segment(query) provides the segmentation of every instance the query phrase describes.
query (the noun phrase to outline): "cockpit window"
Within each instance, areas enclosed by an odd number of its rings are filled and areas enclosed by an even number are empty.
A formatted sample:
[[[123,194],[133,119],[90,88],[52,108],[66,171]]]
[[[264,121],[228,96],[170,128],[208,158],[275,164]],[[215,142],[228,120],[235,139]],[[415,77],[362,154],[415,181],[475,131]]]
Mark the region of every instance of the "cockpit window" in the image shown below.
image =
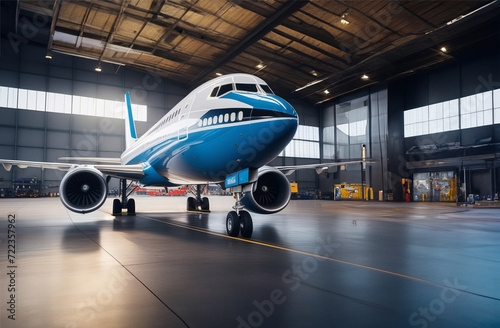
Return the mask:
[[[268,93],[269,94],[274,94],[274,93],[268,85],[264,84],[260,84],[260,86],[264,92]]]
[[[217,96],[220,96],[228,92],[233,90],[233,84],[225,84],[220,87],[217,93]]]
[[[217,93],[218,89],[219,91],[219,86],[215,87],[212,91],[210,95],[210,97],[216,97]]]
[[[255,92],[257,92],[257,85],[255,84],[237,83],[236,84],[236,89],[240,91]]]

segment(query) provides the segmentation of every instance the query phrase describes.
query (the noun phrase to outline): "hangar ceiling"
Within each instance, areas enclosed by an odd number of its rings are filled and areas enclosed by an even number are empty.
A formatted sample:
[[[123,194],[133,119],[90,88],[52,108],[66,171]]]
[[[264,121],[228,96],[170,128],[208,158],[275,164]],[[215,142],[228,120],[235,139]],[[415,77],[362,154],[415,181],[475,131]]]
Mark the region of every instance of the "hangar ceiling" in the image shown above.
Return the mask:
[[[50,33],[46,41],[48,50],[79,56],[154,72],[174,81],[194,86],[219,74],[246,72],[260,76],[281,93],[291,93],[317,104],[372,84],[382,82],[438,64],[453,60],[454,54],[486,38],[498,37],[499,1],[365,1],[327,0],[305,1],[273,0],[262,1],[228,0],[97,0],[43,1],[19,0],[20,13],[43,14],[51,17]],[[446,52],[440,50],[444,45]]]

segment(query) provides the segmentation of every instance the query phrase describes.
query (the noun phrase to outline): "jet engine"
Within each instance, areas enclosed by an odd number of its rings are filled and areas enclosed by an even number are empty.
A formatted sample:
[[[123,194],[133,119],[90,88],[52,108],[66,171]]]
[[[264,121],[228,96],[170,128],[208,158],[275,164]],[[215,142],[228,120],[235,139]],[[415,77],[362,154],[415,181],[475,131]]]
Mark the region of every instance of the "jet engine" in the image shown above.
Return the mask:
[[[59,190],[61,200],[65,207],[74,212],[85,214],[96,210],[103,205],[107,197],[108,190],[106,181],[102,173],[93,167],[79,166],[78,167],[71,169],[62,179]]]
[[[269,214],[278,212],[284,209],[289,203],[291,196],[291,191],[289,181],[283,173],[275,168],[267,166],[263,166],[258,171],[258,179],[251,185],[251,191],[246,193],[242,200],[242,202],[248,210],[256,213],[265,214]]]

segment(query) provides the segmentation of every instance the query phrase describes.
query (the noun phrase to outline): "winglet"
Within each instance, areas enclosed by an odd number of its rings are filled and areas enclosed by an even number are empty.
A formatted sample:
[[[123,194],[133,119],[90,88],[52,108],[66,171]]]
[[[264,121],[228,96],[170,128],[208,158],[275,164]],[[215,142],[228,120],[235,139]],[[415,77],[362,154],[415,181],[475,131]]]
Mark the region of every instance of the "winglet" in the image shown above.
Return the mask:
[[[125,95],[125,99],[127,110],[127,114],[125,120],[125,139],[126,149],[130,148],[133,144],[137,138],[134,120],[133,121],[132,109],[130,99],[130,95],[128,91]]]

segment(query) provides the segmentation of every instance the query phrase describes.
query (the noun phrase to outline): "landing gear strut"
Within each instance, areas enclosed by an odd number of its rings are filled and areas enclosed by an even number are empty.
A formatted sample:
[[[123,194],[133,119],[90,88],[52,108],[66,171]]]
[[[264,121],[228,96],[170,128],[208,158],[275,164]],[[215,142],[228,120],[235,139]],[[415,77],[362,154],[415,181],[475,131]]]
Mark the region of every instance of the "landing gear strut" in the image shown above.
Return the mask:
[[[122,209],[126,209],[128,215],[136,215],[135,208],[135,200],[127,197],[137,188],[132,186],[132,181],[127,187],[126,179],[120,179],[121,187],[121,200],[117,199],[114,199],[113,204],[113,210],[112,215],[115,216],[122,215]]]
[[[243,211],[244,207],[241,200],[244,196],[242,192],[236,192],[235,194],[236,202],[234,208],[233,206],[234,211],[230,211],[227,216],[226,221],[226,230],[228,235],[233,237],[237,237],[241,233],[242,238],[250,238],[252,234],[253,230],[253,222],[250,213],[244,210]]]
[[[195,197],[189,197],[187,200],[187,211],[194,212],[210,212],[209,199],[206,197],[201,197],[202,193],[202,185],[196,185],[196,190],[194,191],[190,190],[190,192],[194,194]]]

